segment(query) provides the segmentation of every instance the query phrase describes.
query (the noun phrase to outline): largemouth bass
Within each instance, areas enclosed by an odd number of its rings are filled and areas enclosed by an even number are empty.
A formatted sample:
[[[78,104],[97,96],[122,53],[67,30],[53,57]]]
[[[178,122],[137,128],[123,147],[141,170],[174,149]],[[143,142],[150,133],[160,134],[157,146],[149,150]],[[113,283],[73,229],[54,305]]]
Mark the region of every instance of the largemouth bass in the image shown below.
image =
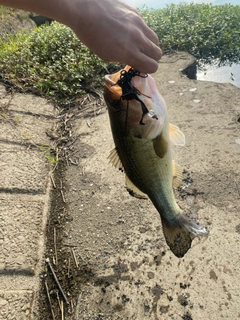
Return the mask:
[[[188,219],[182,212],[175,200],[173,188],[179,186],[182,179],[182,168],[175,163],[172,159],[172,144],[185,145],[185,137],[178,127],[169,123],[165,101],[158,91],[154,79],[149,75],[143,75],[133,69],[127,65],[124,69],[114,74],[106,75],[105,80],[104,96],[108,109],[115,148],[109,156],[110,160],[115,167],[125,172],[126,176],[126,186],[129,192],[134,196],[141,198],[145,198],[149,197],[160,215],[162,223],[163,231],[166,241],[172,252],[178,257],[183,257],[190,247],[193,239],[198,236],[207,235],[208,231],[205,227]]]

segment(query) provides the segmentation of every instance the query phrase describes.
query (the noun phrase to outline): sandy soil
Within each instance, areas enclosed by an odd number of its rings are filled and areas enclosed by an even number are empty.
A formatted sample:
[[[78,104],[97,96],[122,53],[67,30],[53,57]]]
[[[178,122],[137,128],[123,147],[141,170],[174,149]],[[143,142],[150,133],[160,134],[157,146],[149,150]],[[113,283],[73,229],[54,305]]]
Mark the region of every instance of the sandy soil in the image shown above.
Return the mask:
[[[112,139],[106,107],[90,106],[84,113],[81,108],[75,109],[71,127],[76,138],[72,146],[69,166],[60,170],[66,177],[65,195],[67,206],[68,218],[65,222],[63,233],[63,247],[73,248],[78,262],[79,273],[73,285],[75,292],[78,296],[76,306],[71,315],[67,315],[67,319],[91,320],[164,319],[184,320],[221,319],[240,319],[240,279],[239,275],[240,267],[240,196],[239,192],[240,184],[240,104],[240,90],[232,85],[188,80],[179,70],[193,62],[191,56],[180,53],[162,59],[158,73],[154,75],[160,92],[166,100],[169,112],[170,122],[179,126],[186,136],[186,147],[174,148],[175,160],[187,169],[191,176],[192,182],[176,191],[177,202],[192,218],[196,218],[204,225],[208,226],[210,234],[207,239],[195,240],[191,248],[184,258],[178,259],[171,252],[164,241],[159,215],[150,201],[139,200],[131,197],[124,187],[124,175],[109,164],[107,158],[114,145]]]

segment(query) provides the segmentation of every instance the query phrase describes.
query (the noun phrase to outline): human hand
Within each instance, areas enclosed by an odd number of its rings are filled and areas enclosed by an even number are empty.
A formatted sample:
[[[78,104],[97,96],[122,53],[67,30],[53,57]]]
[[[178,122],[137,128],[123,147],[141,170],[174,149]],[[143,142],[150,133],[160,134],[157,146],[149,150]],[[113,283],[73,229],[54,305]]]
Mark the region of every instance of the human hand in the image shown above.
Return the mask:
[[[25,0],[0,0],[0,4],[38,13],[54,19],[71,27],[80,40],[92,51],[105,61],[115,61],[130,65],[137,70],[143,73],[152,73],[158,70],[158,61],[162,55],[161,49],[157,46],[158,42],[158,37],[146,24],[135,9],[129,6],[120,0],[43,0],[39,1]]]
[[[158,42],[158,37],[146,24],[135,9],[129,6],[120,0],[71,0],[72,11],[69,20],[64,22],[71,27],[82,42],[92,51],[105,61],[115,61],[130,65],[134,68],[143,73],[152,73],[158,70],[158,61],[162,55],[161,49],[157,46]]]

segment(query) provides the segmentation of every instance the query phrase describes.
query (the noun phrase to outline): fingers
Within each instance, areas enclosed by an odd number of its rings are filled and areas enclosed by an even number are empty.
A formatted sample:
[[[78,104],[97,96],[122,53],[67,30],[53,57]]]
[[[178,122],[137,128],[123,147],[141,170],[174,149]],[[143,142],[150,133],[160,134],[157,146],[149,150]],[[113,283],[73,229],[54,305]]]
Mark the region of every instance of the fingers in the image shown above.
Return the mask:
[[[124,61],[122,62],[129,65],[135,69],[142,73],[153,73],[157,71],[158,67],[158,62],[155,60],[147,56],[141,52],[136,53],[135,51],[135,53],[132,57],[128,59],[128,62]]]
[[[154,31],[149,28],[139,15],[137,22],[136,20],[133,28],[131,30],[131,36],[125,43],[125,59],[126,59],[125,63],[130,65],[138,70],[139,71],[145,73],[152,73],[157,71],[158,65],[158,61],[162,58],[162,53],[161,49],[157,45],[159,41],[158,37]],[[128,62],[132,60],[131,64]]]
[[[157,34],[151,29],[149,28],[145,22],[141,19],[141,26],[140,26],[143,33],[146,37],[148,39],[155,44],[158,45],[159,41]]]
[[[162,52],[160,48],[152,42],[147,39],[146,39],[144,43],[144,46],[143,44],[141,48],[140,46],[140,52],[144,54],[152,59],[156,61],[158,61],[160,60],[162,56]]]
[[[125,33],[125,41],[123,42],[116,38],[111,45],[109,50],[103,50],[100,54],[99,50],[97,53],[99,57],[105,61],[116,61],[121,62],[124,64],[129,65],[143,73],[153,73],[157,71],[158,67],[158,61],[162,58],[162,53],[161,49],[147,38],[141,33],[139,31],[137,35],[126,37]],[[100,46],[98,46],[98,51]]]
[[[126,64],[130,65],[134,68],[143,73],[153,73],[157,71],[158,67],[158,61],[162,58],[162,53],[161,49],[141,32],[137,28],[134,34],[134,38],[129,38],[125,43],[122,54],[122,62]],[[132,40],[135,39],[135,42]]]
[[[71,20],[72,26],[80,40],[93,52],[98,55],[101,59],[109,61],[115,61],[130,65],[139,71],[145,73],[152,73],[156,71],[158,67],[158,62],[163,54],[158,46],[158,37],[147,25],[136,10],[127,5],[120,0],[100,0],[93,0],[91,1],[85,0],[88,6],[83,6],[84,0],[81,0],[82,7],[81,16]],[[92,3],[91,7],[88,3]]]

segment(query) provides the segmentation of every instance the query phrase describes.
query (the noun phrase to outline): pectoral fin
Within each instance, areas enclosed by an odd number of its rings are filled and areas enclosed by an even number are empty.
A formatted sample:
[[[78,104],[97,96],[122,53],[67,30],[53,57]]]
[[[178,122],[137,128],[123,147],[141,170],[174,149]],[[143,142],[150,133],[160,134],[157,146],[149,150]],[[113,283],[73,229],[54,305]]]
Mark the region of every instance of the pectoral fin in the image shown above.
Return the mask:
[[[120,159],[116,148],[114,148],[110,153],[108,157],[110,163],[116,168],[122,171],[123,173],[124,169],[122,163]]]
[[[178,127],[170,123],[169,124],[169,133],[171,142],[175,145],[184,146],[185,144],[185,137],[184,135]]]
[[[156,137],[156,138],[151,141],[153,141],[153,145],[155,152],[160,158],[164,158],[168,150],[169,144],[167,140],[165,138],[163,132],[161,134]]]

